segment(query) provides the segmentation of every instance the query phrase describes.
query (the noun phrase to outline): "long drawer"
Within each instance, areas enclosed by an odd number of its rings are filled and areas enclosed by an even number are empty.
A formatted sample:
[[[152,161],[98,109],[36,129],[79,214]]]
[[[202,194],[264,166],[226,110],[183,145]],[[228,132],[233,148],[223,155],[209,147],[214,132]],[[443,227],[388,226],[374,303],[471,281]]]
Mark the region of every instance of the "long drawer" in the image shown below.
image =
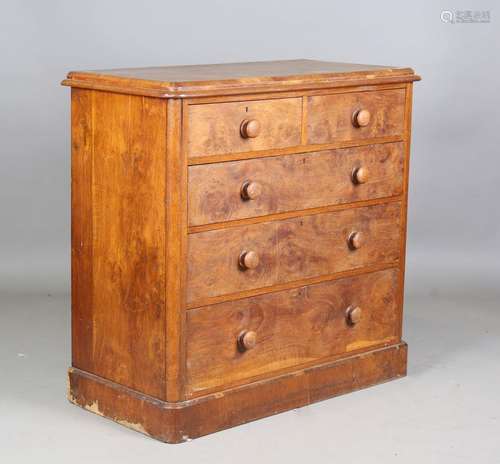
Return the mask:
[[[307,363],[331,356],[346,354],[352,351],[396,342],[400,324],[398,299],[399,285],[397,268],[373,273],[240,300],[227,302],[187,311],[187,381],[189,394],[196,394],[204,390],[296,365]]]
[[[403,181],[404,143],[390,143],[378,145],[332,150],[318,152],[194,166],[189,167],[188,208],[190,225],[199,225],[253,217],[277,213],[393,196],[401,193]]]
[[[191,303],[206,297],[211,297],[334,273],[373,264],[394,262],[399,258],[400,244],[400,202],[393,202],[374,206],[356,208],[230,228],[197,233],[189,235],[188,248],[187,302]]]

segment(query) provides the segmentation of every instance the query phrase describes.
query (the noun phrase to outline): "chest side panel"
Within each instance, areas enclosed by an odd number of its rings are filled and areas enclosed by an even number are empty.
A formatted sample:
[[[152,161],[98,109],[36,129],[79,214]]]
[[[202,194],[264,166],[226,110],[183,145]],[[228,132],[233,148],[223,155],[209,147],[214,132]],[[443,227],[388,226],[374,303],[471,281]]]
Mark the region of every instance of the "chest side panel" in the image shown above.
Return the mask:
[[[74,89],[72,96],[72,210],[73,366],[156,397],[164,397],[165,359],[164,336],[165,314],[165,219],[164,200],[165,194],[166,104],[164,100],[86,90]]]

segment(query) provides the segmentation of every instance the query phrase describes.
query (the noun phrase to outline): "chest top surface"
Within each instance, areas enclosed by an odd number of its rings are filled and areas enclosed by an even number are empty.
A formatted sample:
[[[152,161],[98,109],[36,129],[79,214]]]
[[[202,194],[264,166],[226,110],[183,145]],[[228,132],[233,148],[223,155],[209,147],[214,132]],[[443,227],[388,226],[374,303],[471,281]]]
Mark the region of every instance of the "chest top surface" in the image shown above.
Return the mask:
[[[234,93],[256,93],[265,91],[309,89],[314,87],[356,85],[414,81],[420,79],[411,68],[330,62],[304,59],[271,61],[201,65],[170,66],[83,71],[70,72],[63,85],[104,90],[112,90],[144,95],[162,97],[181,97],[190,96],[219,95]]]

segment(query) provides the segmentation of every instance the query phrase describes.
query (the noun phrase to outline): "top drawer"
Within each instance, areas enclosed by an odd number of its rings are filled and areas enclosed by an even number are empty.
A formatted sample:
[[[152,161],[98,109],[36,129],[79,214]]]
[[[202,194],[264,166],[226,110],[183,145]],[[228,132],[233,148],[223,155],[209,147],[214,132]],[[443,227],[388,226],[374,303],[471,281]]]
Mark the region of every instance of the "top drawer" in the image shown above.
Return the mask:
[[[286,98],[284,99],[190,105],[188,119],[189,126],[187,143],[189,157],[196,157],[289,147],[300,145],[301,141],[302,98]]]
[[[307,144],[322,144],[371,138],[397,136],[403,133],[404,121],[405,89],[395,89],[393,90],[386,90],[315,96],[307,97],[307,113],[308,117],[307,132]]]

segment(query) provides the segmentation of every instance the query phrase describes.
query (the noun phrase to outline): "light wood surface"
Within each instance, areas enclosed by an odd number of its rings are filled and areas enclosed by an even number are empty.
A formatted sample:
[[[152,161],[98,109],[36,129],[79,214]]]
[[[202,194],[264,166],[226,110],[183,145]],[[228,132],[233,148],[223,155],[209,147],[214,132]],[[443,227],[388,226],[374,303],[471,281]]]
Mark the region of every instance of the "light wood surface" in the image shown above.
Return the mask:
[[[189,166],[189,190],[188,197],[190,225],[207,224],[325,206],[394,196],[403,193],[404,144],[398,143],[377,145],[328,151],[195,166]],[[239,193],[248,184],[256,186],[252,201],[244,201]],[[353,182],[353,171],[357,172],[356,176],[357,182]]]
[[[188,391],[192,394],[200,394],[203,390],[253,377],[263,373],[317,360],[358,349],[393,343],[397,340],[397,315],[398,271],[392,269],[371,274],[334,281],[196,309],[188,313],[187,329]],[[238,345],[239,333],[249,331],[256,333],[254,347],[242,353]],[[346,312],[352,305],[365,307],[363,318],[357,319],[355,325],[346,322]]]
[[[394,136],[402,134],[404,130],[405,91],[402,89],[340,94],[325,96],[316,96],[308,97],[308,119],[307,124],[308,144],[320,144],[335,141],[351,140],[387,136]],[[359,124],[359,116],[364,113],[362,124]],[[353,115],[358,124],[353,124]]]
[[[410,69],[295,60],[291,61],[70,73],[64,84],[72,86],[72,356],[69,397],[72,402],[161,440],[178,442],[406,374],[406,345],[401,340],[408,197],[412,83],[420,78]]]
[[[302,101],[298,98],[242,102],[218,103],[199,105],[190,105],[189,112],[188,152],[190,157],[200,157],[212,155],[287,147],[299,145],[301,138],[301,121]],[[254,121],[253,128],[250,138],[247,133],[249,128],[248,123]],[[254,127],[258,123],[259,131]]]
[[[74,89],[72,99],[73,131],[72,142],[72,200],[73,352],[73,365],[79,368],[159,398],[164,398],[165,370],[165,258],[166,245],[163,230],[165,218],[164,198],[165,194],[166,101],[155,99]]]
[[[282,283],[365,266],[372,264],[394,262],[399,258],[400,230],[400,203],[389,203],[380,205],[301,217],[271,222],[198,233],[189,236],[188,257],[187,300],[190,304],[204,298]],[[242,270],[238,262],[240,254],[249,249],[258,254],[259,264],[253,269]],[[350,249],[349,239],[353,231],[362,234],[364,245],[356,250]]]
[[[187,195],[186,187],[187,179],[187,159],[182,140],[183,116],[182,101],[170,98],[167,102],[167,111],[166,132],[167,136],[166,159],[166,189],[164,201],[165,220],[159,230],[166,235],[167,247],[165,254],[166,272],[165,300],[166,326],[164,341],[167,355],[165,367],[166,387],[166,397],[168,401],[179,401],[184,397],[185,347],[184,339],[185,323],[185,287],[187,263],[187,213],[186,209]]]
[[[352,85],[383,84],[394,82],[412,82],[420,79],[411,68],[330,62],[298,59],[293,60],[184,66],[170,66],[70,72],[67,79],[63,80],[63,85],[122,93],[152,96],[162,98],[213,95],[249,94],[270,91],[282,91],[340,87]]]

